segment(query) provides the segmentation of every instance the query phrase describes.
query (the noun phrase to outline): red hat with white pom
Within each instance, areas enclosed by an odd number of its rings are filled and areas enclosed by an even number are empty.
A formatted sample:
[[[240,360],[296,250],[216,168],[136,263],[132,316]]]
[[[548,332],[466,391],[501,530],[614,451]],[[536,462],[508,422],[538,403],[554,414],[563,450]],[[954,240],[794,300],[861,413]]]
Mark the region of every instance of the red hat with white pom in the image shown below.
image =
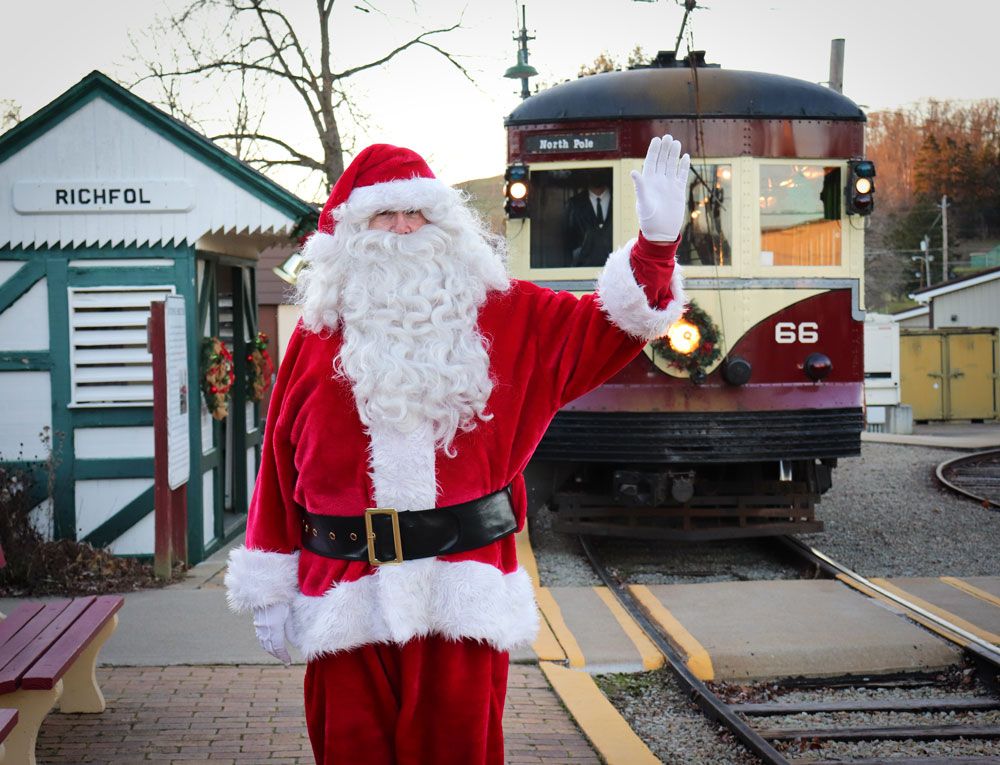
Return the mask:
[[[349,216],[355,220],[366,220],[378,212],[387,211],[425,210],[449,199],[455,192],[436,178],[423,158],[411,149],[384,144],[374,144],[360,152],[337,181],[319,217],[318,232],[332,235],[337,220]],[[334,210],[344,207],[335,218]]]

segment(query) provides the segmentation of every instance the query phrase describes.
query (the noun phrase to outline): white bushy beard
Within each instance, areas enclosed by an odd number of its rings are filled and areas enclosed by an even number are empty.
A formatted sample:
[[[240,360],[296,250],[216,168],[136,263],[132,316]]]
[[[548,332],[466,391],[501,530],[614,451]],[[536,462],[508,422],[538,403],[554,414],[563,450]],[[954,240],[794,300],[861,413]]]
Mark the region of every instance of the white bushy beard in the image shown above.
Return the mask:
[[[486,342],[477,329],[478,312],[490,289],[505,289],[510,285],[501,257],[480,237],[473,252],[453,248],[454,239],[444,228],[428,223],[413,233],[401,235],[369,229],[362,222],[341,221],[322,252],[305,253],[311,263],[305,283],[298,284],[306,326],[317,332],[340,325],[344,339],[335,364],[336,372],[350,380],[361,421],[369,429],[390,426],[405,434],[427,425],[432,429],[435,445],[453,457],[452,444],[457,432],[474,430],[477,421],[492,418],[486,407],[492,388]]]

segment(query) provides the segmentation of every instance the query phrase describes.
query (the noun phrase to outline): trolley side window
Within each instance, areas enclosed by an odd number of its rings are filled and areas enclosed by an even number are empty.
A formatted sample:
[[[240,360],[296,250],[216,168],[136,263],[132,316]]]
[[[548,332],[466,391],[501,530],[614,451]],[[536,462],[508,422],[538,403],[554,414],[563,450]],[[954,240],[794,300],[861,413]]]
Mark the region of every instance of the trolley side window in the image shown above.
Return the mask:
[[[727,164],[702,164],[696,161],[692,163],[688,185],[686,222],[676,256],[679,264],[686,265],[727,266],[731,264],[732,216],[730,201],[732,197],[732,166]]]
[[[842,233],[841,229],[842,201],[841,171],[839,167],[827,167],[820,165],[762,165],[760,169],[760,264],[767,266],[835,266],[841,263]]]
[[[614,193],[611,168],[587,168],[558,170],[532,171],[529,213],[531,221],[530,264],[532,268],[544,268],[590,266],[603,266],[612,250],[613,241],[612,198]]]

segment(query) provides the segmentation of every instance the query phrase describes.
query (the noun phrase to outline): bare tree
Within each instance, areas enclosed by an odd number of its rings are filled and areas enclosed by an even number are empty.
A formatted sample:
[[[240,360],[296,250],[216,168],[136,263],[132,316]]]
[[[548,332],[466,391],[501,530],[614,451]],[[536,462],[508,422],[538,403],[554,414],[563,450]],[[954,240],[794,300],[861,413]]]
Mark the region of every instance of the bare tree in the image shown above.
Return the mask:
[[[184,9],[162,22],[142,39],[133,38],[134,58],[143,73],[135,84],[154,80],[162,91],[156,101],[177,117],[202,129],[211,139],[226,142],[240,158],[262,170],[292,166],[320,176],[327,192],[344,171],[343,153],[352,147],[344,134],[345,117],[354,125],[365,118],[349,91],[349,81],[353,76],[385,65],[407,51],[426,47],[447,60],[469,81],[473,80],[454,54],[437,44],[441,36],[460,28],[460,21],[448,26],[424,30],[364,63],[339,68],[335,65],[334,0],[316,0],[314,22],[293,21],[288,5],[271,0],[189,0]],[[276,91],[276,85],[291,91],[303,109],[319,145],[310,148],[266,128],[263,93]],[[181,99],[182,83],[193,80],[211,84],[213,93],[229,91],[235,103],[230,116],[231,124],[218,131],[206,130],[196,114],[206,111]],[[378,8],[367,0],[354,4],[353,11],[381,14]],[[313,50],[310,41],[318,33],[318,51]],[[166,57],[159,49],[169,45]]]

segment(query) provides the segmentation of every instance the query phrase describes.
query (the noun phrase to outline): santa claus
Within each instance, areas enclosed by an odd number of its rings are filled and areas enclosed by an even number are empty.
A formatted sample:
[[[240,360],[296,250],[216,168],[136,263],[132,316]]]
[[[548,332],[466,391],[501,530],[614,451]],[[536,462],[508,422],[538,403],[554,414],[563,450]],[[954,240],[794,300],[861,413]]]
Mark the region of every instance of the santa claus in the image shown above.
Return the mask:
[[[641,233],[609,257],[594,294],[579,298],[508,278],[501,239],[490,234],[459,192],[438,181],[422,158],[408,149],[376,144],[361,152],[337,183],[303,252],[310,266],[301,274],[297,294],[304,314],[282,359],[267,418],[262,461],[249,512],[245,546],[231,552],[226,582],[231,608],[252,613],[263,648],[288,664],[285,637],[302,650],[308,662],[304,687],[307,724],[317,763],[384,765],[503,763],[502,717],[510,649],[533,642],[538,620],[530,579],[517,562],[513,533],[525,523],[526,501],[522,472],[557,409],[611,377],[680,316],[685,303],[674,253],[683,218],[689,161],[669,135],[652,141],[641,173],[633,171]]]

